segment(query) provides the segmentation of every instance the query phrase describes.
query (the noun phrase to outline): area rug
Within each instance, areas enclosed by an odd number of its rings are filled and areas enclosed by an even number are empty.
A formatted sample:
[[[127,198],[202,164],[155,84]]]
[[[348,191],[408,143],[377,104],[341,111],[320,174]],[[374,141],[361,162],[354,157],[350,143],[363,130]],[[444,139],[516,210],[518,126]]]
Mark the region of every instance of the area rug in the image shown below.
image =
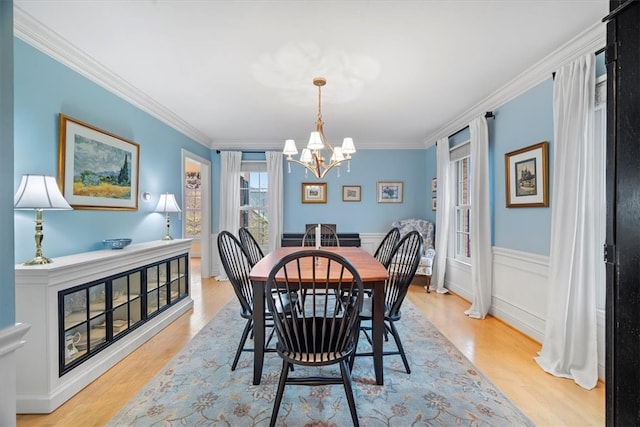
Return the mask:
[[[384,356],[385,386],[376,386],[371,357],[357,357],[352,375],[359,422],[363,426],[530,426],[535,425],[427,320],[409,300],[404,300],[401,321],[396,323],[408,356],[412,373],[407,375],[399,356]],[[252,353],[244,352],[236,370],[232,372],[230,368],[244,322],[239,315],[240,306],[234,299],[109,422],[110,426],[268,426],[282,361],[276,353],[266,353],[261,385],[252,385]],[[332,426],[339,427],[352,425],[343,385],[316,387],[287,385],[279,414],[277,426]],[[363,351],[368,344],[363,337],[359,343]],[[384,346],[394,347],[391,338]],[[296,367],[296,373],[304,368]]]

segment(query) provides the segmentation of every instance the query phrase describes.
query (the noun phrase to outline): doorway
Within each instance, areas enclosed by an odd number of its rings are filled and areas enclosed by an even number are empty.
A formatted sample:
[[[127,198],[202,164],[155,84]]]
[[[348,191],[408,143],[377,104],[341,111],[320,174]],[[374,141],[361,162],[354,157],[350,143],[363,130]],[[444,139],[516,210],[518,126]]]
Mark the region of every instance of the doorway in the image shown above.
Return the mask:
[[[211,165],[210,161],[183,149],[182,154],[182,192],[183,198],[182,203],[184,207],[183,236],[193,239],[191,250],[192,257],[200,257],[201,277],[206,278],[211,277],[211,201],[211,172]]]

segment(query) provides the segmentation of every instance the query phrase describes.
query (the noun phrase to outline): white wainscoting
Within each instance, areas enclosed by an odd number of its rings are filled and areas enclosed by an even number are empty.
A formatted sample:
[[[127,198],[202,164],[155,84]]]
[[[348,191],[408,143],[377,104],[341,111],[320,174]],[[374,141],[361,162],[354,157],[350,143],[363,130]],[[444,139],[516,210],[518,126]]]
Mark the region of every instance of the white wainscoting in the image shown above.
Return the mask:
[[[545,329],[545,322],[547,307],[547,292],[549,273],[549,257],[545,256],[502,248],[493,247],[493,294],[491,314],[539,342],[543,341]]]
[[[549,274],[549,257],[535,254],[497,247],[493,247],[493,278],[492,303],[490,314],[540,343],[544,340],[547,305]],[[471,266],[448,258],[445,282],[445,286],[453,292],[470,301],[472,300],[471,281]],[[596,314],[597,318],[598,338],[598,374],[601,379],[605,379],[605,311],[599,310]]]

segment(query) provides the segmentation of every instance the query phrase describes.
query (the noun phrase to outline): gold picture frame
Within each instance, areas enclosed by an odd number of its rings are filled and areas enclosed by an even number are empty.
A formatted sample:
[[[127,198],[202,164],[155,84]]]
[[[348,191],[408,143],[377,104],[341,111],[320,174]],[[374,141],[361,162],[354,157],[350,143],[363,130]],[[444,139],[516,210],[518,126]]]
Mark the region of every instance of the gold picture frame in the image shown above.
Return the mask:
[[[301,183],[301,199],[302,203],[327,203],[327,183]]]
[[[549,207],[548,157],[548,142],[544,141],[539,143],[510,152],[505,154],[505,182],[506,208],[519,207]]]
[[[403,203],[403,181],[377,181],[377,203]]]
[[[139,145],[103,130],[59,113],[58,181],[65,198],[74,209],[112,210],[127,210],[134,211],[138,209]]]
[[[346,202],[361,202],[361,186],[357,185],[343,185],[342,190],[342,200]]]

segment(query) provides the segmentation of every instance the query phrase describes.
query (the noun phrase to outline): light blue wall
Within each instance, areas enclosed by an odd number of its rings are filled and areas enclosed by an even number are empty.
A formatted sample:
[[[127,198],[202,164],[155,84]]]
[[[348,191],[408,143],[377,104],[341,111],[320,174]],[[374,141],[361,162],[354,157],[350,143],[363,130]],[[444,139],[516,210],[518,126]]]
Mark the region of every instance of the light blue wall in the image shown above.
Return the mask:
[[[430,177],[435,175],[435,168],[427,171],[427,156],[424,150],[358,150],[351,162],[351,173],[346,173],[346,167],[342,167],[340,178],[335,171],[331,171],[323,180],[317,180],[311,175],[305,179],[303,167],[295,164],[291,165],[291,174],[287,174],[285,161],[284,188],[284,232],[303,232],[306,223],[336,223],[338,232],[377,232],[382,233],[389,229],[393,221],[408,218],[425,218],[430,212]],[[403,198],[404,202],[400,204],[377,203],[376,190],[376,181],[402,181],[404,189]],[[327,204],[302,204],[301,199],[301,182],[327,182]],[[342,189],[342,185],[361,185],[361,202],[342,202]]]
[[[14,78],[13,61],[13,0],[0,1],[0,184],[0,228],[0,238],[2,242],[0,246],[0,330],[13,325],[15,321],[14,253],[13,248],[14,237],[13,228],[13,171],[14,167],[13,162],[13,116],[13,82]]]
[[[102,248],[101,241],[107,238],[131,237],[136,243],[160,239],[164,234],[164,215],[153,212],[160,193],[167,192],[175,193],[177,198],[181,198],[181,148],[186,149],[201,157],[210,158],[211,151],[132,105],[16,38],[14,43],[15,55],[15,171],[11,179],[15,182],[11,191],[15,191],[22,174],[31,173],[57,176],[58,152],[58,113],[64,114],[134,142],[140,145],[139,190],[150,192],[153,196],[150,202],[140,202],[138,211],[77,210],[44,212],[44,230],[43,251],[45,256],[54,257]],[[33,211],[15,211],[15,260],[21,262],[34,256],[34,234]],[[181,217],[172,213],[172,236],[178,237],[182,228]]]
[[[552,197],[553,169],[553,123],[552,100],[553,82],[551,77],[522,95],[494,110],[495,119],[491,119],[489,136],[490,146],[494,154],[492,162],[494,183],[493,188],[494,197],[493,212],[494,246],[543,255],[549,255],[550,241],[551,207],[539,208],[506,208],[504,155],[509,152],[544,141],[549,141],[549,201]]]

